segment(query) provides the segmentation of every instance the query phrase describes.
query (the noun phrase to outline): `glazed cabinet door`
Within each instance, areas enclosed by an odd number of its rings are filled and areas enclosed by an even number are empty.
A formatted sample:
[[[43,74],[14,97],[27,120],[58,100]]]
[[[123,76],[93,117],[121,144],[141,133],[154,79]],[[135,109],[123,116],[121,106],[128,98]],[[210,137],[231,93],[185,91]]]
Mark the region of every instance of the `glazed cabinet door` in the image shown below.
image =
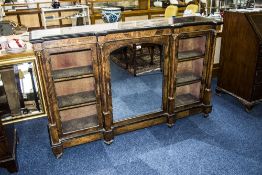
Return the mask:
[[[48,92],[52,99],[52,111],[56,119],[56,123],[60,134],[64,135],[85,130],[97,130],[102,127],[101,114],[101,109],[99,87],[98,68],[96,52],[96,44],[82,44],[84,45],[79,45],[67,47],[62,47],[45,50],[45,56],[47,60],[46,66],[49,77],[51,81],[49,85],[50,92]]]
[[[189,33],[180,33],[175,40],[175,67],[176,73],[174,78],[175,86],[174,84],[175,100],[175,111],[179,111],[183,109],[192,107],[193,105],[202,104],[205,94],[205,88],[207,88],[210,83],[211,79],[209,80],[212,58],[213,47],[211,43],[211,39],[213,35],[212,29],[211,31],[204,31]]]

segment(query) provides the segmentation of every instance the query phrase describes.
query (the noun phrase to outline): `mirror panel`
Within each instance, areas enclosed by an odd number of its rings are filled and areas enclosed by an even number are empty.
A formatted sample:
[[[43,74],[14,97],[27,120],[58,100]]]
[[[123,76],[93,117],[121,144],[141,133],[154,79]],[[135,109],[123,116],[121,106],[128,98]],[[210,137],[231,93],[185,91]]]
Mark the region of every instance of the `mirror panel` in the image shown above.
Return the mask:
[[[121,48],[111,53],[110,58],[111,82],[112,103],[113,113],[113,121],[115,122],[151,113],[158,112],[162,110],[162,97],[163,75],[162,68],[161,70],[163,59],[162,46],[157,45],[149,43],[142,44],[135,44],[131,46]]]
[[[36,117],[41,114],[44,115],[45,111],[42,98],[41,89],[39,85],[38,76],[35,66],[34,61],[27,62],[21,63],[5,66],[0,66],[0,114],[2,121],[7,122],[11,122],[14,120],[24,120],[31,117]]]

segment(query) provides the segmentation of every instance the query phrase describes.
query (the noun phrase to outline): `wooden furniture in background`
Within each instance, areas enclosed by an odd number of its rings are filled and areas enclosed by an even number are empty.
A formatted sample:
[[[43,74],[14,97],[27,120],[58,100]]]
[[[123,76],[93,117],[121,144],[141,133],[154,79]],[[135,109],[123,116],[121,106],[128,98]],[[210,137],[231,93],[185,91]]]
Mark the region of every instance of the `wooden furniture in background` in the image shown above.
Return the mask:
[[[58,9],[50,8],[41,8],[42,18],[43,25],[46,30],[47,26],[47,23],[50,21],[59,20],[60,27],[61,26],[63,25],[62,20],[62,19],[66,19],[77,20],[77,18],[82,18],[83,20],[83,25],[90,24],[90,18],[89,11],[89,7],[85,5],[74,5],[76,6],[71,6],[56,8]],[[64,16],[61,15],[61,12],[67,12],[70,11],[79,11],[74,13],[76,13],[77,14],[69,15],[67,14]],[[48,16],[48,14],[53,13],[57,11],[59,15],[57,17],[55,16]],[[73,26],[73,21],[72,24]]]
[[[2,89],[6,89],[5,93],[7,97],[6,97],[9,108],[11,108],[15,111],[12,116],[8,117],[3,117],[2,118],[3,114],[1,114],[1,119],[4,124],[8,124],[21,121],[42,117],[46,117],[46,109],[45,94],[42,87],[44,82],[41,80],[40,71],[37,65],[38,63],[35,56],[30,43],[27,43],[27,50],[23,52],[10,54],[11,53],[2,52],[0,55],[0,70],[1,78],[4,82],[3,86],[8,85]],[[37,93],[38,99],[40,103],[39,105],[38,106],[36,102],[36,107],[38,111],[34,111],[33,113],[23,114],[21,111],[23,106],[19,103],[19,99],[18,94],[19,92],[14,84],[15,78],[13,67],[24,63],[31,63],[32,65],[30,74],[34,75],[35,86],[37,86]],[[19,38],[18,34],[7,37],[10,39],[15,38]],[[39,106],[40,104],[40,111],[39,110]],[[11,107],[9,103],[11,103]]]
[[[125,9],[125,6],[121,14],[121,19],[122,21],[126,21],[126,17],[139,16],[144,16],[146,15],[150,20],[152,15],[163,14],[164,14],[165,9],[163,8],[151,8],[150,0],[138,0],[138,7],[137,7],[133,9]],[[124,0],[87,0],[87,3],[90,4],[91,23],[93,24],[97,23],[94,21],[102,19],[101,12],[101,10],[98,10],[93,7],[95,7],[97,3],[115,3],[123,1],[126,1]]]
[[[50,36],[49,30],[41,31],[33,31],[31,34],[31,42],[34,43],[34,48],[37,58],[40,63],[39,68],[45,82],[44,86],[47,97],[49,124],[49,130],[53,152],[58,158],[62,155],[64,147],[66,148],[100,139],[104,139],[106,144],[110,144],[116,135],[159,124],[166,123],[171,127],[176,120],[193,114],[202,113],[206,116],[212,111],[211,98],[211,80],[215,41],[215,31],[217,23],[209,19],[200,17],[187,17],[185,18],[175,18],[173,22],[180,25],[170,25],[170,19],[159,19],[155,20],[120,23],[117,27],[113,24],[106,24],[94,26],[86,26],[80,30],[77,26],[70,31],[64,28]],[[117,49],[129,46],[133,46],[138,43],[147,43],[159,45],[163,48],[163,76],[162,99],[162,108],[154,112],[149,113],[118,121],[113,121],[112,102],[112,95],[110,69],[110,54]]]
[[[6,10],[5,11],[5,15],[4,20],[10,20],[15,22],[19,25],[22,25],[27,26],[30,31],[36,29],[44,28],[44,25],[41,14],[41,8],[44,7],[51,7],[51,0],[50,2],[46,2],[28,3],[29,8],[19,9],[18,7],[22,4],[8,4],[2,5],[4,9],[10,8],[12,9]],[[50,14],[56,16],[57,16],[61,19],[60,20],[49,22],[49,26],[56,27],[61,27],[70,26],[72,25],[72,21],[67,18],[61,18],[64,16],[69,16],[79,12],[79,10],[73,10],[65,9],[63,10],[58,10]],[[61,5],[63,5],[63,2],[61,2]]]
[[[17,136],[16,131],[13,124],[3,126],[1,120],[0,121],[0,167],[6,168],[10,173],[13,173],[18,171],[18,166],[16,156],[16,152]]]
[[[241,103],[245,105],[247,111],[251,110],[251,109],[254,104],[262,99],[262,12],[247,12],[229,11],[224,12],[224,22],[222,36],[220,68],[220,72],[219,72],[217,89],[216,90],[218,93],[222,91],[227,93],[239,99]]]
[[[149,19],[153,18],[155,16],[160,16],[158,15],[164,16],[165,10],[165,8],[157,7],[155,7],[152,5],[150,0],[138,0],[138,7],[133,9],[129,9],[129,8],[123,10],[121,14],[121,20],[124,21],[128,21],[129,16],[130,17],[133,17],[146,16],[148,20]],[[88,0],[86,1],[89,5],[90,3],[91,19],[91,23],[94,24],[96,23],[96,20],[100,20],[102,18],[100,10],[96,10],[94,7],[96,3],[108,3],[121,2],[126,0]],[[186,5],[178,5],[178,10],[179,14],[183,14],[184,11],[186,7]]]
[[[174,16],[177,16],[178,12],[178,7],[173,5],[168,6],[165,10],[165,12],[164,17],[167,18]]]
[[[27,3],[28,7],[30,6],[30,8],[26,8],[20,9],[18,8],[22,5],[24,5],[24,3],[12,4],[5,4],[1,5],[5,10],[5,15],[4,20],[9,20],[13,21],[19,25],[23,25],[27,26],[29,30],[42,28],[43,27],[42,23],[41,14],[41,7],[46,6],[51,6],[51,1],[49,2],[45,2],[31,3]]]
[[[14,8],[15,10],[9,9],[11,10],[5,10],[5,15],[4,20],[10,20],[16,22],[17,24],[27,26],[30,31],[37,29],[44,28],[44,27],[41,15],[41,7],[51,7],[51,1],[49,2],[45,2],[27,3],[29,8],[19,9],[20,6],[25,4],[7,4],[1,5],[5,9],[10,8]],[[159,16],[159,15],[163,16],[166,8],[154,7],[151,5],[149,0],[139,0],[139,4],[138,9],[129,10],[131,9],[124,10],[121,14],[121,21],[128,21],[130,17],[146,17],[148,20],[155,16]],[[93,8],[96,3],[107,2],[115,2],[126,1],[124,0],[82,0],[81,4],[86,5],[90,5],[90,12],[91,24],[95,24],[96,20],[100,20],[102,19],[100,11]],[[71,25],[71,20],[66,19],[62,19],[49,24],[53,27],[63,27]],[[178,5],[178,10],[179,14],[183,14],[184,10],[185,10],[186,6],[182,5]],[[63,12],[59,13],[57,11],[54,15],[62,16],[69,15],[68,12]],[[74,1],[71,2],[74,3]]]

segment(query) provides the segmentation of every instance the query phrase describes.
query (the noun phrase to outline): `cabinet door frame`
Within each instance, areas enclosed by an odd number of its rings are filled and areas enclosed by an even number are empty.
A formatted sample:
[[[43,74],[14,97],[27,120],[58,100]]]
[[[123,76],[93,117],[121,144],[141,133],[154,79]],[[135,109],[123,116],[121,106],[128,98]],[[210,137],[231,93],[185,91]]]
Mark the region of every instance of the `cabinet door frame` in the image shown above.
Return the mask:
[[[137,125],[143,121],[152,120],[150,119],[161,118],[158,116],[166,116],[168,108],[167,104],[168,94],[167,90],[169,85],[168,73],[169,55],[169,35],[160,35],[162,36],[157,35],[148,37],[146,36],[141,36],[134,38],[127,38],[128,34],[125,35],[126,38],[121,38],[117,40],[107,40],[102,43],[99,43],[100,49],[100,53],[99,57],[101,64],[101,72],[102,80],[101,78],[102,85],[103,91],[102,89],[103,95],[103,117],[105,122],[104,127],[105,130],[104,135],[105,142],[109,144],[113,141],[114,135],[120,134],[129,131],[135,130],[137,126],[133,127],[133,128],[127,126],[132,124]],[[114,122],[113,119],[112,105],[111,82],[110,57],[111,52],[119,48],[126,46],[131,46],[138,43],[140,44],[145,43],[149,43],[159,45],[163,48],[163,56],[164,54],[163,60],[163,77],[162,100],[162,107],[160,111],[154,112],[149,113],[131,117],[124,120]],[[142,126],[138,126],[138,128]],[[129,129],[122,129],[127,128]]]
[[[211,94],[211,88],[210,90],[211,83],[211,79],[214,55],[214,51],[215,45],[213,48],[212,46],[215,36],[215,30],[211,29],[208,30],[192,32],[183,32],[178,34],[174,34],[173,37],[173,44],[170,58],[172,59],[171,62],[173,61],[174,62],[173,67],[171,65],[170,69],[174,69],[174,71],[170,70],[173,74],[172,76],[171,74],[171,84],[173,84],[174,91],[170,94],[174,98],[173,107],[170,106],[171,109],[170,112],[173,113],[194,108],[199,106],[204,105],[210,106]],[[186,106],[178,107],[179,110],[175,109],[176,93],[176,82],[177,70],[179,62],[180,62],[178,58],[179,46],[179,40],[183,39],[187,39],[201,37],[205,36],[206,38],[205,48],[205,52],[203,56],[195,56],[196,58],[191,57],[183,59],[183,61],[197,60],[203,58],[203,67],[201,81],[200,80],[201,85],[200,89],[199,102],[194,103],[185,105]]]
[[[96,44],[78,44],[76,45],[64,46],[53,48],[44,49],[43,52],[45,60],[45,65],[47,81],[48,81],[47,85],[48,95],[50,103],[49,102],[49,107],[51,110],[50,118],[55,121],[57,130],[60,137],[64,137],[75,133],[82,132],[90,132],[99,130],[103,128],[102,122],[101,108],[100,85],[99,87],[100,81],[98,69],[99,69],[99,64],[97,60],[97,57]],[[84,51],[87,50],[91,50],[93,73],[95,81],[95,86],[96,100],[97,104],[96,104],[98,120],[98,125],[92,127],[74,131],[67,133],[63,133],[62,126],[61,118],[59,112],[57,97],[55,89],[55,84],[51,73],[52,71],[51,59],[51,55],[62,53],[60,54],[67,53],[80,51]]]

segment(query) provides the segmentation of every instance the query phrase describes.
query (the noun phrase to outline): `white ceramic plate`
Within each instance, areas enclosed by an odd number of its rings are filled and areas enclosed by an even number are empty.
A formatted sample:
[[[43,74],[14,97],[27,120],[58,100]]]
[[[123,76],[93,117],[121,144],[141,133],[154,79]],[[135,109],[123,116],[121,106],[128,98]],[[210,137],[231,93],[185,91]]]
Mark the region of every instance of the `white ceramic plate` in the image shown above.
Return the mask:
[[[7,46],[6,51],[8,53],[20,53],[25,51],[27,47],[26,48],[26,44],[24,47],[18,48],[8,48]]]
[[[29,32],[26,32],[20,36],[21,40],[25,42],[29,42]]]

